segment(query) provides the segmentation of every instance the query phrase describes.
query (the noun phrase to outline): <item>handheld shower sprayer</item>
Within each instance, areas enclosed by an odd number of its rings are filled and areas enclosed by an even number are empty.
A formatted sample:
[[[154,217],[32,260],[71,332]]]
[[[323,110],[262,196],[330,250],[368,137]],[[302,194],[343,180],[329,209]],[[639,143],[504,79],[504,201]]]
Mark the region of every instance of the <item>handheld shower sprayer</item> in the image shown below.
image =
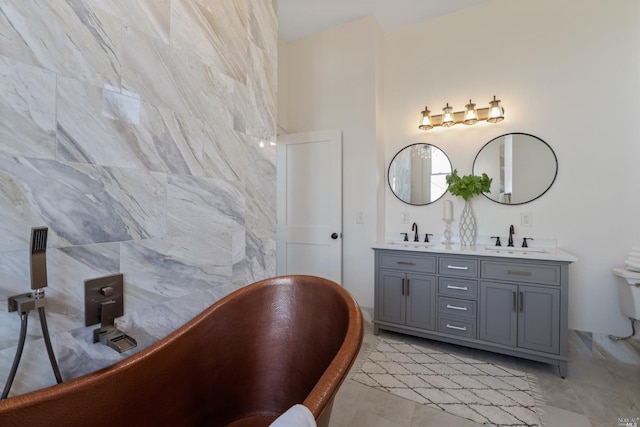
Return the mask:
[[[11,370],[0,399],[7,398],[19,364],[24,347],[27,329],[28,312],[37,308],[40,320],[43,337],[47,351],[57,383],[62,383],[62,379],[53,350],[47,325],[45,309],[44,289],[47,285],[46,251],[48,231],[48,227],[35,227],[31,229],[30,250],[30,269],[31,289],[36,292],[22,294],[9,297],[8,302],[8,312],[17,311],[21,320],[21,325],[19,341]]]
[[[31,230],[30,253],[30,267],[31,289],[34,290],[39,290],[48,286],[47,280],[46,257],[46,249],[48,233],[48,227],[38,227]]]

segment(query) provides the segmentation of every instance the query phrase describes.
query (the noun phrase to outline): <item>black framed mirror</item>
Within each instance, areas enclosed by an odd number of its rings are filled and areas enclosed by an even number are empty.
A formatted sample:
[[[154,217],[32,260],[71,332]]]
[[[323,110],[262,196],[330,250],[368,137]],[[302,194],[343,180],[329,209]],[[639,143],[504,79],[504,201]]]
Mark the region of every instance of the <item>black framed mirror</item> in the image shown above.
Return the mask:
[[[510,133],[496,137],[483,146],[477,154],[473,164],[473,174],[478,175],[485,173],[493,180],[490,193],[482,193],[489,199],[502,204],[516,205],[528,203],[542,196],[552,185],[556,179],[558,168],[557,158],[552,148],[543,140],[535,136],[524,133]]]
[[[388,180],[391,191],[400,200],[408,204],[420,206],[435,202],[445,194],[448,188],[446,181],[446,176],[452,173],[451,163],[447,155],[439,148],[433,145],[424,143],[417,143],[405,147],[396,154],[390,163],[388,171]]]

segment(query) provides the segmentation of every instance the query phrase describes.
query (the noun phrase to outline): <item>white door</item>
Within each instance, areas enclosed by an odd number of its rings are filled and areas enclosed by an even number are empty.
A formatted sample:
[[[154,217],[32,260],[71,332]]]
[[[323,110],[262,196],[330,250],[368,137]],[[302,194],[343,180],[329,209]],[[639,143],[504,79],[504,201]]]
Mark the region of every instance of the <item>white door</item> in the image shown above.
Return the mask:
[[[341,284],[342,274],[342,139],[341,132],[336,130],[283,135],[278,137],[277,154],[277,198],[276,269],[278,275],[293,274],[306,274],[324,277]]]

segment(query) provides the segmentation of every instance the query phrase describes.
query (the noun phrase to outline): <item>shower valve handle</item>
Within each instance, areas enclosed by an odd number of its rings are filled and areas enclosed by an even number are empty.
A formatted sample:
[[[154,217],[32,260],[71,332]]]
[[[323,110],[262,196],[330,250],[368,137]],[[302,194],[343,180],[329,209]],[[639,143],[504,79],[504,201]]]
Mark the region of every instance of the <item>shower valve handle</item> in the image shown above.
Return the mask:
[[[114,291],[114,288],[111,286],[106,286],[100,289],[100,293],[104,296],[109,296],[113,295]]]

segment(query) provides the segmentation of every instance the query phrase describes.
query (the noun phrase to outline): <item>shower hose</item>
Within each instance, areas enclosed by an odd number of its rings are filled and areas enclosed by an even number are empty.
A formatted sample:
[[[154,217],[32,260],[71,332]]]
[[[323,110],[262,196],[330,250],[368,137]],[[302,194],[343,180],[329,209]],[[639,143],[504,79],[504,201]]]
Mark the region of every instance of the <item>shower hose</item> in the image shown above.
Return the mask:
[[[8,395],[15,377],[20,360],[23,352],[27,331],[28,315],[28,311],[20,314],[21,324],[19,340],[14,359],[9,375],[0,399],[6,399]],[[39,307],[38,312],[46,348],[54,373],[56,380],[58,384],[63,383],[62,379],[53,350],[50,338],[46,319],[46,315],[44,307]]]

